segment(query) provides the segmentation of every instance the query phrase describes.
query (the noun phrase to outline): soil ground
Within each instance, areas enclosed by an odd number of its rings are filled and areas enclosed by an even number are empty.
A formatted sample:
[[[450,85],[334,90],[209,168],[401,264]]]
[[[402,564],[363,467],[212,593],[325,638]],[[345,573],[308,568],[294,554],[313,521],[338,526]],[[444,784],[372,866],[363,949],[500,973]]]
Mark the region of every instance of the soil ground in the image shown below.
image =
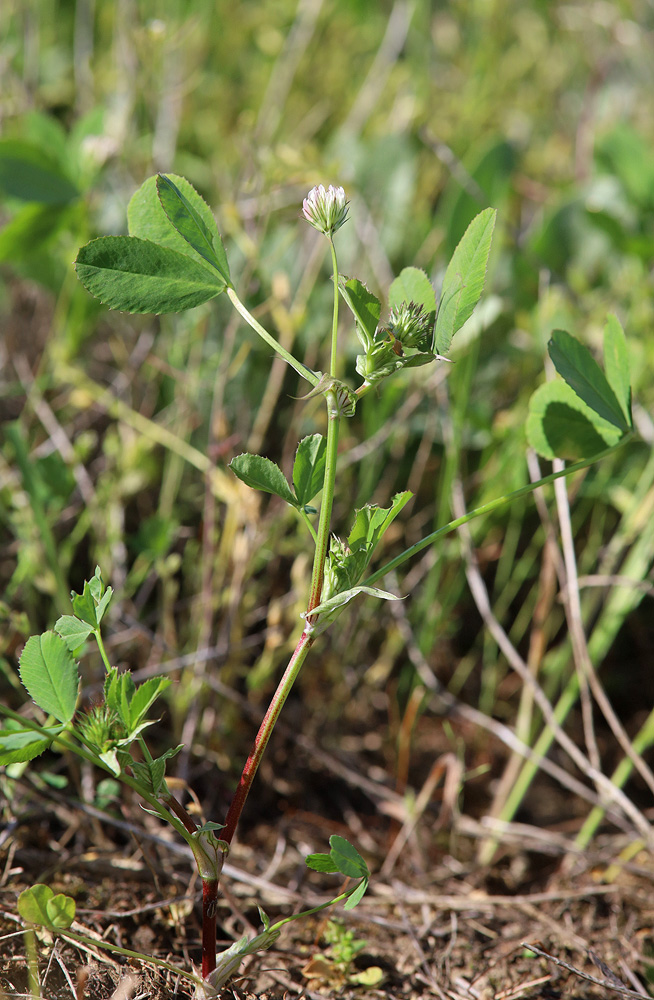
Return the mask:
[[[622,993],[647,996],[654,964],[654,874],[649,860],[628,837],[609,832],[597,838],[591,852],[574,852],[572,837],[579,825],[565,796],[549,788],[546,813],[559,821],[514,823],[505,829],[491,865],[483,867],[476,860],[477,845],[491,828],[474,814],[474,796],[467,795],[468,811],[448,810],[439,791],[414,826],[403,798],[393,793],[379,766],[364,751],[329,754],[320,766],[310,746],[282,736],[276,743],[274,768],[284,779],[275,779],[268,763],[247,807],[247,816],[225,869],[225,889],[219,913],[219,947],[260,928],[257,904],[277,918],[324,900],[328,876],[308,872],[302,861],[307,852],[324,850],[331,832],[349,837],[366,857],[374,874],[369,893],[355,911],[322,914],[287,926],[274,948],[245,962],[241,974],[222,994],[236,999],[309,997],[394,998],[450,997],[454,1000],[516,1000],[520,997],[587,998]],[[26,943],[16,913],[17,892],[38,881],[77,899],[77,929],[92,938],[147,953],[186,969],[199,959],[199,889],[184,850],[134,802],[100,811],[74,802],[33,775],[17,781],[4,815],[14,817],[1,829],[0,938],[0,996],[29,996]],[[48,1000],[82,1000],[187,998],[193,991],[180,977],[114,956],[96,946],[81,947],[43,935],[36,941],[42,996]],[[349,965],[335,961],[323,935],[330,917],[343,922],[361,944]],[[524,944],[534,944],[552,958],[531,953]]]

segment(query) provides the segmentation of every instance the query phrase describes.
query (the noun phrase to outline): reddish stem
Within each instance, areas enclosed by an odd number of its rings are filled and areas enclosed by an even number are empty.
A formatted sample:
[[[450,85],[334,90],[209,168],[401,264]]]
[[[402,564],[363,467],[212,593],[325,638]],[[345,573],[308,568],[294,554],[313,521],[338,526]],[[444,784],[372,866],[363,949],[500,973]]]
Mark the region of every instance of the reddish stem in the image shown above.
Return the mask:
[[[197,825],[184,807],[173,795],[170,795],[163,800],[169,809],[177,815],[189,833],[194,834],[197,832]]]
[[[225,827],[219,836],[230,844],[257,770],[275,724],[298,672],[314,640],[313,636],[305,630],[302,634],[282,678],[279,683],[254,741],[252,749],[243,769],[239,783],[234,795],[227,814]]]
[[[202,977],[206,977],[216,969],[216,920],[218,897],[218,888],[219,884],[217,879],[203,879],[202,884]]]

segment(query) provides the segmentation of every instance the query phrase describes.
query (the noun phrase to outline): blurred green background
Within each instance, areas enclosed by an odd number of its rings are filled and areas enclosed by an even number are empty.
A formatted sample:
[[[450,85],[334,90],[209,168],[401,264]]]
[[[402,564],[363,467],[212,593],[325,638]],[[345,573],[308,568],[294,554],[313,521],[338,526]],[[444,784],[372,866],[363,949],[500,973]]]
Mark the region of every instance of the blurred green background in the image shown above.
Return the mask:
[[[346,533],[355,503],[383,502],[406,485],[417,494],[387,548],[395,552],[450,519],[452,479],[460,475],[470,509],[528,481],[524,428],[529,396],[545,375],[547,336],[561,326],[596,350],[608,311],[622,320],[629,341],[639,439],[573,484],[573,520],[580,574],[626,575],[630,586],[583,589],[583,613],[603,682],[634,735],[654,701],[649,655],[654,641],[648,586],[654,550],[652,436],[654,185],[654,9],[650,2],[559,2],[472,0],[448,3],[317,0],[252,2],[184,0],[4,0],[0,44],[0,312],[3,329],[0,364],[0,661],[10,698],[16,654],[28,633],[50,625],[97,563],[117,592],[109,645],[114,661],[144,672],[163,661],[178,681],[166,724],[188,748],[179,769],[195,782],[217,764],[230,786],[252,734],[252,721],[228,701],[215,705],[203,682],[260,710],[293,646],[311,567],[303,530],[291,510],[247,490],[225,468],[235,453],[260,450],[289,470],[298,438],[325,427],[320,401],[299,401],[303,387],[234,316],[223,299],[178,317],[132,317],[105,311],[77,282],[71,262],[88,238],[126,231],[126,205],[136,186],[157,170],[184,174],[204,196],[218,218],[238,292],[263,323],[313,368],[325,368],[332,291],[323,244],[299,216],[302,199],[314,183],[342,183],[351,202],[350,221],[338,234],[339,266],[383,298],[394,275],[411,263],[426,269],[437,290],[450,255],[474,214],[491,204],[499,213],[485,299],[453,347],[454,365],[405,372],[368,397],[344,430],[334,528]],[[369,748],[389,771],[403,774],[408,705],[417,689],[416,782],[437,751],[452,745],[470,771],[461,803],[475,811],[492,806],[488,769],[501,773],[501,753],[482,736],[434,726],[429,690],[435,679],[488,715],[514,725],[521,703],[520,685],[482,626],[469,594],[458,539],[452,536],[404,570],[395,586],[412,597],[398,611],[363,600],[322,646],[285,713],[292,724],[312,715],[324,746],[343,750],[356,735],[389,733]],[[574,673],[561,605],[545,583],[544,527],[531,499],[473,524],[474,542],[496,614],[523,655],[542,637],[533,667],[554,703]],[[352,376],[357,343],[343,319],[342,377]],[[533,707],[521,723],[524,739],[536,741],[544,723]],[[529,816],[548,815],[547,799],[533,795]],[[606,746],[606,766],[618,762],[617,750]]]

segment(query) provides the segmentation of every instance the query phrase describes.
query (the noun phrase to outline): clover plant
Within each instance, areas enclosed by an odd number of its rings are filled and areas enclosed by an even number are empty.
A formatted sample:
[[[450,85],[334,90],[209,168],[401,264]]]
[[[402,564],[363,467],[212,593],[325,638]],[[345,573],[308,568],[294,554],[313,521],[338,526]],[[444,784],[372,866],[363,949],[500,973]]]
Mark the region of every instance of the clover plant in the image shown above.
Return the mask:
[[[407,369],[445,361],[454,335],[469,318],[483,291],[496,213],[488,208],[471,221],[447,268],[438,300],[425,272],[407,266],[389,287],[387,311],[359,279],[339,273],[334,236],[347,220],[349,207],[343,188],[316,186],[303,202],[304,219],[326,237],[334,273],[330,366],[327,372],[314,371],[280,345],[252,315],[238,297],[221,237],[210,209],[184,177],[160,174],[147,180],[132,197],[128,210],[129,235],[95,239],[80,249],[74,266],[83,285],[110,308],[136,313],[185,311],[224,293],[248,325],[310,385],[309,395],[324,397],[327,413],[326,435],[312,434],[299,442],[290,478],[266,456],[242,454],[229,463],[233,474],[249,486],[276,495],[297,511],[314,551],[309,590],[295,649],[265,714],[226,816],[200,826],[170,791],[165,774],[180,745],[153,758],[146,739],[154,703],[171,682],[158,676],[136,685],[129,671],[119,672],[108,660],[101,627],[113,595],[98,568],[79,593],[72,593],[72,614],[63,614],[51,631],[29,638],[20,657],[20,678],[27,693],[40,710],[39,721],[6,708],[0,738],[0,764],[31,761],[48,748],[77,755],[132,788],[154,814],[172,826],[191,848],[203,886],[201,974],[190,974],[199,996],[213,996],[238,969],[245,956],[269,947],[292,917],[273,922],[261,911],[263,931],[250,941],[246,936],[216,956],[216,911],[222,867],[262,757],[282,707],[313,645],[355,599],[398,600],[397,596],[376,586],[385,574],[466,521],[590,463],[619,444],[633,429],[625,337],[617,320],[611,317],[605,330],[604,373],[588,350],[562,330],[553,334],[549,354],[564,381],[545,383],[534,395],[528,423],[528,437],[541,455],[578,458],[577,464],[495,500],[432,533],[372,573],[368,568],[387,530],[412,496],[407,490],[396,494],[387,509],[370,503],[353,512],[352,526],[345,541],[330,533],[341,421],[352,416],[367,394]],[[357,905],[366,890],[371,873],[357,850],[340,836],[331,836],[329,853],[308,856],[306,865],[318,871],[343,875],[353,882],[325,906],[342,901],[347,910]],[[78,940],[82,937],[74,928],[74,901],[39,884],[21,894],[18,910],[25,921]],[[101,701],[80,705],[80,676],[75,654],[90,640],[96,644],[105,670]],[[358,380],[353,386],[337,377],[339,306],[342,301],[360,347],[355,366]],[[134,954],[113,946],[115,953]]]

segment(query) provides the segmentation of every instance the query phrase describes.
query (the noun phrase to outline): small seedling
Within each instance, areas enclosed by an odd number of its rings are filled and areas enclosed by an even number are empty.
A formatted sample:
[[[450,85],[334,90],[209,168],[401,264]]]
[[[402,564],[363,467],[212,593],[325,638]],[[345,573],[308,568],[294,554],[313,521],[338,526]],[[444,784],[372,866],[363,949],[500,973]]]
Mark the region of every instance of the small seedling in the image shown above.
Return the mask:
[[[303,975],[308,979],[320,980],[326,982],[333,988],[341,988],[346,983],[370,987],[378,987],[384,978],[383,970],[378,966],[369,966],[359,972],[352,971],[352,964],[359,953],[366,948],[367,942],[363,939],[357,939],[353,930],[346,927],[342,921],[329,919],[322,937],[328,946],[324,953],[315,955],[302,970]]]
[[[397,601],[398,596],[375,586],[385,575],[458,526],[598,459],[630,435],[632,426],[625,339],[617,320],[610,319],[605,336],[605,375],[586,349],[562,331],[553,335],[549,353],[566,382],[548,384],[536,393],[528,424],[531,441],[542,454],[580,457],[576,465],[500,498],[436,530],[374,572],[368,569],[387,530],[411,498],[409,491],[399,492],[386,509],[370,503],[353,512],[352,527],[345,541],[330,533],[340,426],[371,392],[411,368],[445,361],[454,335],[469,318],[482,293],[496,214],[488,208],[471,221],[446,270],[439,301],[425,272],[406,267],[390,286],[386,316],[379,299],[359,280],[339,273],[334,236],[347,219],[348,205],[342,188],[314,188],[303,203],[304,218],[328,239],[333,271],[333,307],[329,371],[313,371],[284,348],[251,314],[236,293],[223,243],[209,208],[185,178],[161,174],[146,181],[133,196],[128,209],[129,235],[95,239],[79,250],[76,272],[87,289],[109,307],[135,313],[183,311],[225,293],[244,321],[310,385],[309,396],[322,395],[327,408],[327,435],[314,434],[299,441],[290,479],[266,456],[243,454],[231,461],[230,470],[248,486],[276,495],[296,511],[314,551],[312,575],[295,649],[261,724],[224,822],[212,821],[199,825],[169,789],[165,774],[180,745],[153,758],[146,740],[154,703],[171,683],[166,677],[153,677],[139,685],[109,663],[101,628],[113,595],[99,569],[72,598],[72,614],[63,614],[51,631],[29,638],[20,658],[20,680],[40,712],[34,719],[6,708],[0,738],[0,764],[27,763],[49,748],[75,754],[133,790],[157,817],[170,824],[191,848],[202,883],[202,971],[185,974],[195,982],[198,997],[213,996],[236,973],[245,957],[271,947],[284,926],[303,913],[274,922],[261,910],[263,930],[250,941],[246,936],[216,956],[216,908],[223,864],[262,757],[284,703],[312,647],[349,604],[362,597]],[[329,902],[305,912],[310,914],[341,902],[347,910],[361,902],[371,874],[359,852],[340,836],[331,836],[329,853],[309,855],[307,865],[316,871],[344,876],[352,882]],[[74,901],[39,884],[20,895],[19,911],[24,921],[81,942],[83,938],[74,928]],[[80,675],[75,653],[90,642],[96,644],[104,670],[103,697],[98,703],[80,705]],[[359,381],[354,387],[341,379],[338,333],[341,299],[361,349],[355,366]],[[358,946],[350,932],[334,933],[332,960],[348,968]],[[96,942],[118,954],[133,956],[133,952]]]

